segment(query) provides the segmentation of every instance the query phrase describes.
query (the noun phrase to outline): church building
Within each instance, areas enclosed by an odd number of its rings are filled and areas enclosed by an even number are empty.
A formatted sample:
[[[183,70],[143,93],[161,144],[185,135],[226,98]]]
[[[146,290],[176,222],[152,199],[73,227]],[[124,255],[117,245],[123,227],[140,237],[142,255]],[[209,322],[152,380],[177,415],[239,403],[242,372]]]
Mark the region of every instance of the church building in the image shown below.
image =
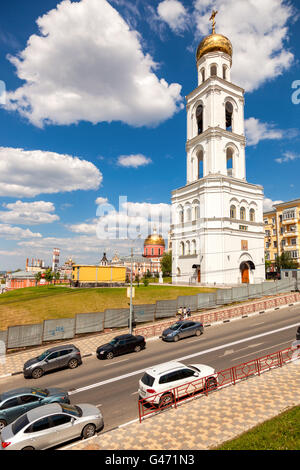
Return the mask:
[[[173,263],[173,283],[191,283],[209,285],[235,285],[243,283],[259,283],[265,280],[263,212],[263,186],[247,183],[246,177],[245,150],[246,142],[244,124],[244,89],[231,82],[231,72],[233,51],[231,41],[224,36],[215,32],[215,16],[217,12],[212,12],[213,30],[211,34],[203,39],[197,50],[198,87],[186,97],[187,105],[187,178],[186,185],[172,192],[172,207],[173,219],[171,229],[171,236]]]

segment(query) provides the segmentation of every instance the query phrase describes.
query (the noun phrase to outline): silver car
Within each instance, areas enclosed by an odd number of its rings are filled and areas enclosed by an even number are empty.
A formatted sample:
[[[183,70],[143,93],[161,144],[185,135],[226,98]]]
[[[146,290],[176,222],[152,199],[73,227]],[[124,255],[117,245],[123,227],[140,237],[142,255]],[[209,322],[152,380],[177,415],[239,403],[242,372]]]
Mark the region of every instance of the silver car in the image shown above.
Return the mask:
[[[194,335],[199,336],[204,333],[204,328],[202,322],[186,321],[178,321],[162,332],[161,338],[165,341],[172,341],[176,342],[180,339],[188,337]]]
[[[104,426],[103,417],[100,411],[96,406],[88,404],[71,405],[59,403],[54,403],[34,409],[24,414],[11,424],[2,429],[0,450],[43,450],[57,446],[63,443],[80,437],[85,438],[91,437],[98,431],[102,430]]]

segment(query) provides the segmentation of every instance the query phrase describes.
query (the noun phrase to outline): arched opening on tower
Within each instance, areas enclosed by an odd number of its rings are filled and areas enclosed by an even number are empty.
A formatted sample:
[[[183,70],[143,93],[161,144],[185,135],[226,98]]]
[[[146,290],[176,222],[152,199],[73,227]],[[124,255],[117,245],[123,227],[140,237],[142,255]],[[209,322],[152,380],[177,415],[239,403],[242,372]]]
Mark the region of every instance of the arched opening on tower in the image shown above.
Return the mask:
[[[232,132],[233,130],[233,105],[228,100],[225,105],[225,116],[226,126],[226,130]]]
[[[198,161],[198,179],[199,179],[203,178],[204,174],[204,167],[203,156],[203,152],[204,151],[200,150],[197,155]]]
[[[212,65],[210,69],[211,78],[212,77],[218,76],[217,75],[217,67],[216,65]]]
[[[197,107],[196,114],[197,125],[198,135],[199,135],[203,133],[203,107],[204,106],[200,105]]]
[[[250,274],[252,270],[255,270],[255,266],[253,262],[249,260],[250,261],[244,262],[243,262],[240,264],[241,280],[243,284],[249,284],[250,282]]]
[[[230,176],[234,176],[233,160],[233,156],[234,154],[233,149],[229,147],[226,151],[226,159],[227,175]]]

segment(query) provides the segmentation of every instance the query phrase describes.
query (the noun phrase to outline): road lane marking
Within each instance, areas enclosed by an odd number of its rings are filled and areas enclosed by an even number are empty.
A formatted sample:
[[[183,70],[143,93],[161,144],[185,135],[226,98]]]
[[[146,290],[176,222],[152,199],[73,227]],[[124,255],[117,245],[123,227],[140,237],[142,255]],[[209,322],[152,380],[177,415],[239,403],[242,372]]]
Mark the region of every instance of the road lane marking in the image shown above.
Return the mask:
[[[297,327],[299,326],[299,322],[295,323],[295,324],[284,327],[263,333],[229,343],[221,345],[216,347],[210,348],[204,351],[198,352],[188,355],[172,360],[172,361],[182,361],[196,357],[226,348],[228,348],[235,345],[240,344],[259,338]],[[148,369],[154,366],[147,366],[143,368],[120,376],[111,378],[100,382],[79,388],[69,392],[69,395],[80,393],[85,391],[115,382],[144,373],[145,369]],[[170,360],[165,362],[170,362]]]
[[[279,344],[270,346],[266,348],[262,349],[258,351],[256,351],[256,353],[264,351],[281,345],[286,344],[291,342],[290,340]],[[253,355],[253,353],[249,353],[249,354],[244,355],[234,359],[231,359],[231,361],[233,361],[244,358],[248,356]]]
[[[107,364],[104,365],[104,367],[107,367],[112,365],[119,364],[119,363],[128,361],[130,359],[125,359],[123,360],[118,361],[114,362],[111,362]]]

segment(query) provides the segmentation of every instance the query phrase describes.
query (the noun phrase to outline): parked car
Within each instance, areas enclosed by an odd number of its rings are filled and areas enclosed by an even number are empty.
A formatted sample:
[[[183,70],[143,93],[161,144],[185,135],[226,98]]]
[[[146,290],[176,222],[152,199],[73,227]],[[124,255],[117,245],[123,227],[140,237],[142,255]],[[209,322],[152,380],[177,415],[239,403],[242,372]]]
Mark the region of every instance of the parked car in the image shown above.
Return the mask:
[[[139,399],[147,400],[151,396],[151,403],[158,405],[160,407],[173,402],[174,398],[174,393],[172,389],[182,386],[175,395],[181,397],[191,393],[200,391],[205,387],[209,389],[213,389],[217,387],[217,379],[215,375],[215,370],[209,366],[201,364],[186,365],[182,363],[174,361],[155,366],[147,369],[139,382]],[[206,378],[204,384],[202,380],[196,381],[202,378]],[[192,382],[195,384],[186,387],[186,386]]]
[[[50,448],[79,437],[87,438],[91,437],[104,426],[103,417],[100,411],[96,406],[88,404],[70,405],[55,403],[39,407],[24,414],[15,421],[4,428],[1,433],[1,444],[0,449],[4,450],[44,450]]]
[[[64,368],[69,367],[70,369],[74,369],[82,364],[81,354],[78,348],[71,344],[69,345],[59,346],[48,349],[39,356],[35,358],[29,360],[24,364],[23,373],[25,378],[31,377],[35,379],[39,378],[46,372]]]
[[[69,404],[70,402],[68,392],[62,389],[58,388],[41,389],[37,388],[20,388],[0,394],[0,432],[6,426],[14,421],[20,416],[32,409],[49,403],[59,402]]]
[[[177,341],[182,338],[188,337],[194,335],[199,336],[204,333],[204,329],[203,324],[199,322],[187,321],[178,321],[172,325],[168,328],[163,331],[161,338],[165,341]]]
[[[113,339],[108,343],[101,346],[97,348],[96,352],[98,359],[111,359],[116,356],[124,354],[130,352],[138,352],[145,348],[146,346],[145,338],[142,336],[136,336],[128,334],[118,336]]]

